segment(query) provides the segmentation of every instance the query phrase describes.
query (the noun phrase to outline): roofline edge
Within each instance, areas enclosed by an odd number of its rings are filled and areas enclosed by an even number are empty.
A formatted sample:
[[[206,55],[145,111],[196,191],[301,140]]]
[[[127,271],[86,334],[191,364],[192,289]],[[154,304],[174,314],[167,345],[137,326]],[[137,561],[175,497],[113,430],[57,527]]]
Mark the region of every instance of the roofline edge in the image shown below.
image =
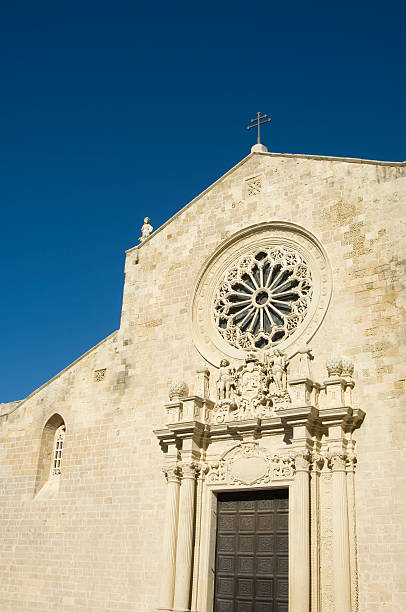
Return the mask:
[[[259,155],[273,157],[279,157],[305,159],[312,159],[322,161],[339,161],[347,163],[353,163],[388,166],[401,167],[406,167],[406,161],[397,162],[373,160],[360,158],[353,158],[315,155],[290,153],[258,152],[252,152],[239,162],[218,178],[218,179],[181,208],[157,229],[146,239],[142,243],[125,250],[125,255],[139,249],[146,244],[197,200],[204,195],[228,175],[254,155]]]

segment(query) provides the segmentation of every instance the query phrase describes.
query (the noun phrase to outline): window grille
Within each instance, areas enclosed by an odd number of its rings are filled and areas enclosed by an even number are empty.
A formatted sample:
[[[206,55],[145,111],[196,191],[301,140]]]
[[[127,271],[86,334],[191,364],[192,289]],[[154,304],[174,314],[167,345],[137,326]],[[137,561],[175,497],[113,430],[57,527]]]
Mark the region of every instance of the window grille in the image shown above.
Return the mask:
[[[57,429],[55,436],[54,454],[52,472],[52,476],[57,476],[61,474],[62,456],[63,448],[65,433],[65,426],[63,425]]]

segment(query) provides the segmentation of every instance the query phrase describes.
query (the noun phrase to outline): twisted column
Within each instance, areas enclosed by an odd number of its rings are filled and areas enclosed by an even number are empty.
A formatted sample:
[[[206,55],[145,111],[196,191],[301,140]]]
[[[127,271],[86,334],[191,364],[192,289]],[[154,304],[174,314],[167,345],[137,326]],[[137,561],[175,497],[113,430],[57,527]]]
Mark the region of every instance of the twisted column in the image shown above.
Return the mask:
[[[176,466],[172,466],[163,470],[167,479],[167,489],[164,531],[163,535],[162,570],[160,578],[160,605],[159,609],[166,610],[172,609],[174,596],[175,574],[176,544],[177,540],[178,522],[179,488],[180,483],[179,478],[179,468]]]
[[[306,452],[295,455],[295,461],[296,473],[293,488],[293,498],[292,503],[293,507],[292,516],[291,527],[292,591],[292,612],[309,612],[310,608],[310,541],[309,532],[310,524],[309,501],[309,464],[310,457]]]
[[[351,586],[350,563],[349,538],[348,509],[346,474],[346,456],[340,453],[336,453],[330,457],[330,462],[332,470],[333,498],[333,557],[335,604],[336,610],[343,612],[351,612]]]
[[[196,474],[197,466],[193,463],[181,463],[181,483],[179,507],[179,525],[176,556],[176,579],[174,599],[174,610],[181,611],[185,611],[190,610],[191,584],[192,576],[194,521],[195,490]]]

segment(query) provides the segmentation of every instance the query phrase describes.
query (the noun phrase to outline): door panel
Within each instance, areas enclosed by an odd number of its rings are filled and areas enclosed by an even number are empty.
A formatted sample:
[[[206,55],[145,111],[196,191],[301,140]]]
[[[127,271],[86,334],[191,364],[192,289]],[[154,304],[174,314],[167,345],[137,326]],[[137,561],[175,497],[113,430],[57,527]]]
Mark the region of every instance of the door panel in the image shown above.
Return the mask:
[[[288,612],[288,489],[246,492],[224,493],[218,495],[215,587],[214,602],[214,612]]]

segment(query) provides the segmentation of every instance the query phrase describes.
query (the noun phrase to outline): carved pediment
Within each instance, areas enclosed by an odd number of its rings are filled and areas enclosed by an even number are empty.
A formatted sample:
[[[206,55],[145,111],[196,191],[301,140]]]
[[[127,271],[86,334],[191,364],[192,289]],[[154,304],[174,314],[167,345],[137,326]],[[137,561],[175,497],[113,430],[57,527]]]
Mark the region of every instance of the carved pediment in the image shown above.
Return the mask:
[[[276,454],[270,455],[268,451],[256,442],[245,442],[238,445],[230,450],[218,461],[209,465],[209,470],[206,479],[207,484],[219,483],[247,485],[266,484],[276,479],[283,479],[292,477],[294,472],[292,459],[289,455],[280,456]]]

